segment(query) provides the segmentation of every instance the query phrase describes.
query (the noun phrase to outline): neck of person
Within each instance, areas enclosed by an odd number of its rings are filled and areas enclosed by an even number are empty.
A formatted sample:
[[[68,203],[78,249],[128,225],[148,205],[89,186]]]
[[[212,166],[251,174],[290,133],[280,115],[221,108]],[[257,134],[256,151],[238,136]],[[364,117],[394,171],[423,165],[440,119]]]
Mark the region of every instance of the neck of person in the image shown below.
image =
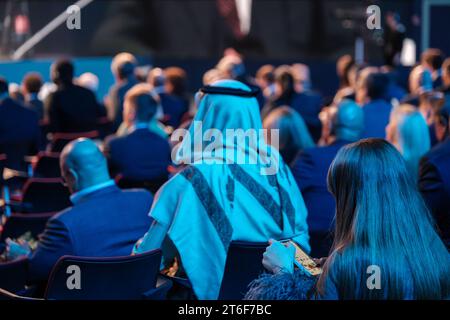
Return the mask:
[[[78,191],[72,194],[71,199],[71,201],[75,204],[90,194],[96,191],[115,185],[115,182],[109,176],[105,176],[100,178],[91,179],[88,181],[80,183],[80,187]]]

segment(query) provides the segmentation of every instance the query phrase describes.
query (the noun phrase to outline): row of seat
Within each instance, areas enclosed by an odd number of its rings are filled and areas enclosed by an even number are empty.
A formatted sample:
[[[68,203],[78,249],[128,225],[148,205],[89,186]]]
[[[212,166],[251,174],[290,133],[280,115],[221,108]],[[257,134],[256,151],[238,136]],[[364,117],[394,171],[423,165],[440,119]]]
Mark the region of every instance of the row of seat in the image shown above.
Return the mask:
[[[179,286],[184,286],[187,290],[191,289],[188,279],[173,278],[160,275],[161,251],[156,250],[144,254],[132,256],[108,258],[90,258],[67,256],[60,258],[54,267],[50,275],[44,298],[60,300],[114,300],[165,299],[174,283]],[[259,276],[264,270],[261,262],[267,243],[232,242],[229,248],[225,271],[219,296],[220,300],[239,300],[243,298],[247,290],[248,284]],[[0,293],[0,299],[30,299],[19,295],[25,284],[27,258],[0,264]]]

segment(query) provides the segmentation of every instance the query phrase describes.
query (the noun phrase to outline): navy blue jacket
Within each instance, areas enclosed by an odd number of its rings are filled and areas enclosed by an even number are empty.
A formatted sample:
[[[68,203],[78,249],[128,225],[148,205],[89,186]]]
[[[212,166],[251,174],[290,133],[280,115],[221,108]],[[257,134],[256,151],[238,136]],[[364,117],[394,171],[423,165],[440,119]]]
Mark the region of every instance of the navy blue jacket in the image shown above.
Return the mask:
[[[386,102],[385,100],[379,99],[370,102],[363,107],[364,117],[364,130],[361,138],[380,138],[384,139],[386,136],[386,127],[389,122],[392,107],[390,103]]]
[[[185,113],[189,110],[189,102],[177,96],[165,93],[160,93],[159,96],[161,100],[161,105],[165,116],[164,123],[174,128],[178,128],[181,123],[182,118]]]
[[[86,195],[72,207],[65,210],[50,219],[44,232],[40,237],[38,246],[30,260],[29,269],[29,281],[33,283],[46,281],[52,268],[58,259],[64,255],[69,255],[93,257],[108,257],[130,255],[135,242],[147,232],[151,223],[151,219],[148,215],[153,199],[152,195],[148,191],[138,190],[123,191],[114,185],[93,192]]]
[[[27,155],[35,154],[38,150],[40,138],[40,131],[37,114],[33,111],[28,109],[9,98],[0,101],[0,153],[5,153],[7,156],[6,166],[19,170],[25,170],[26,168],[23,158]]]
[[[162,137],[145,128],[134,130],[134,131],[124,136],[108,139],[105,143],[104,153],[108,160],[109,169],[112,176],[120,174],[127,178],[141,181],[164,177],[168,175],[167,169],[170,163],[171,151],[168,141]]]
[[[97,102],[95,94],[91,91],[85,88],[71,84],[66,86],[62,86],[56,91],[49,95],[45,102],[45,111],[46,117],[49,122],[49,132],[60,132],[71,133],[92,131],[97,129],[99,119],[106,116],[106,111],[104,107]]]
[[[333,220],[335,213],[335,201],[333,197],[329,192],[327,188],[327,174],[330,166],[340,148],[350,142],[338,140],[329,146],[311,148],[303,150],[295,161],[292,167],[292,172],[305,202],[308,212],[307,223],[311,231],[328,231],[332,229]]]
[[[422,158],[419,171],[419,188],[427,204],[435,219],[441,238],[449,250],[450,248],[450,138],[447,138],[445,141],[437,145]]]

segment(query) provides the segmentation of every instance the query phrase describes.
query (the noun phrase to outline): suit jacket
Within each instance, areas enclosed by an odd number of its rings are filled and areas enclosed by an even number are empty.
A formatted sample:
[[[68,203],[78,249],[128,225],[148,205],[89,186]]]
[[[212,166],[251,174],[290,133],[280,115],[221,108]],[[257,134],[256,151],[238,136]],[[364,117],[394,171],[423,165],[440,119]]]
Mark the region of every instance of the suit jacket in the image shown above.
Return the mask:
[[[363,106],[364,120],[364,130],[361,138],[386,138],[386,127],[389,122],[392,107],[390,103],[386,102],[385,100],[379,99],[370,102]]]
[[[445,141],[437,145],[424,156],[421,161],[419,171],[419,188],[427,205],[434,217],[442,239],[449,250],[450,248],[450,138],[447,138]]]
[[[40,140],[40,130],[36,113],[19,104],[10,98],[7,98],[0,102],[0,154],[4,152],[7,156],[6,166],[18,170],[25,170],[26,166],[24,162],[24,156],[37,153]]]
[[[43,119],[44,115],[44,105],[42,101],[37,98],[32,98],[27,102],[25,106],[29,109],[34,111],[38,115],[38,119],[41,121]]]
[[[45,281],[57,260],[64,255],[69,255],[93,257],[109,257],[130,255],[135,242],[147,232],[151,224],[151,220],[148,215],[153,199],[152,195],[146,191],[140,190],[122,191],[117,186],[113,185],[88,194],[74,204],[74,206],[63,211],[50,219],[43,233],[40,237],[38,246],[30,259],[29,270],[29,281],[33,283]]]
[[[328,146],[324,147],[317,147],[303,150],[299,155],[292,167],[292,172],[295,179],[304,199],[308,212],[308,216],[307,220],[310,231],[329,231],[332,227],[332,222],[335,215],[335,201],[333,197],[329,192],[327,188],[327,174],[330,166],[340,148],[349,143],[348,141],[338,140]]]
[[[103,106],[98,103],[93,92],[85,88],[72,84],[68,86],[62,86],[55,92],[51,93],[45,102],[45,110],[46,118],[49,122],[49,128],[50,132],[84,132],[96,130],[99,118],[106,116],[106,112]]]
[[[140,181],[145,180],[149,180],[163,177],[167,177],[168,173],[167,169],[170,163],[171,155],[171,150],[168,141],[157,134],[152,132],[146,127],[141,129],[137,129],[126,135],[121,137],[110,137],[105,143],[104,152],[108,160],[108,163],[112,176],[120,174],[127,178]]]
[[[165,118],[164,121],[166,125],[170,125],[174,128],[178,128],[181,123],[182,118],[185,113],[189,110],[189,102],[177,96],[165,93],[160,93],[159,96],[161,100],[161,106],[162,106]]]

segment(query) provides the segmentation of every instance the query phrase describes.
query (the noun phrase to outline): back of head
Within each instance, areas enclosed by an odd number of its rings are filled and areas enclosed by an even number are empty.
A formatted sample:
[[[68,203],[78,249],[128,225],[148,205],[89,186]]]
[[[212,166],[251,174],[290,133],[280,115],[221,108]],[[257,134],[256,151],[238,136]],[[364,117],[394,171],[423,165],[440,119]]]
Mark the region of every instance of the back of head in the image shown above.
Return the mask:
[[[444,55],[442,51],[440,49],[432,48],[431,48],[424,51],[421,56],[421,63],[422,65],[427,67],[434,71],[440,69],[442,65],[444,59]]]
[[[176,95],[181,97],[185,95],[187,87],[187,75],[185,71],[181,68],[177,67],[169,67],[164,70],[165,74],[166,89],[167,89],[169,93]]]
[[[337,139],[342,140],[351,141],[351,142],[359,140],[360,137],[364,129],[364,114],[362,108],[355,103],[354,101],[350,100],[343,100],[338,106],[336,114],[334,116],[332,128],[335,135]]]
[[[73,79],[74,75],[74,67],[73,63],[69,60],[64,59],[58,61],[53,64],[51,68],[52,70],[51,74],[53,82],[54,82],[58,85],[65,85],[72,84]]]
[[[403,104],[394,109],[391,114],[391,120],[388,128],[388,138],[397,148],[403,156],[409,171],[414,179],[418,179],[418,169],[420,160],[430,148],[430,141],[429,130],[425,120],[419,111],[414,106],[406,104]],[[394,132],[389,132],[391,129]]]
[[[39,93],[43,83],[41,75],[38,73],[33,72],[25,75],[23,82],[23,85],[28,94],[35,94]]]
[[[355,63],[354,58],[350,55],[344,55],[339,58],[336,65],[336,71],[339,78],[340,84],[340,88],[345,87],[350,85],[349,76],[349,72],[351,68]]]
[[[279,66],[275,71],[275,82],[281,91],[282,96],[283,95],[288,95],[292,94],[295,90],[295,83],[294,78],[291,71],[291,67],[286,65],[282,65],[284,66]]]
[[[134,115],[134,123],[148,123],[152,120],[156,113],[159,103],[158,96],[151,94],[151,86],[144,83],[136,85],[128,91],[125,97],[124,106],[124,112],[132,112]]]
[[[319,288],[323,288],[324,280],[327,276],[333,276],[340,299],[404,299],[408,297],[418,299],[440,299],[449,295],[449,259],[447,251],[435,230],[427,209],[401,155],[392,145],[381,139],[365,139],[342,148],[338,153],[329,170],[328,177],[328,187],[336,201],[336,218],[335,237],[332,251],[321,276]],[[381,290],[370,290],[366,284],[368,267],[377,266],[381,273]]]
[[[77,192],[94,185],[108,181],[110,178],[105,157],[97,146],[91,139],[82,138],[73,141],[66,145],[60,156],[60,163],[62,175],[67,183],[71,192]]]
[[[385,96],[388,82],[388,78],[385,74],[378,72],[374,73],[369,74],[365,80],[364,86],[366,87],[367,92],[367,96],[372,100],[383,99]]]
[[[263,122],[263,127],[268,130],[269,143],[278,148],[284,157],[287,154],[293,157],[300,151],[306,148],[310,148],[314,147],[314,142],[303,119],[299,113],[287,106],[279,107],[270,112]],[[279,146],[274,145],[272,141],[270,141],[270,131],[274,129],[279,130]],[[284,159],[288,162],[293,159]]]
[[[114,75],[119,79],[124,80],[122,79],[126,79],[132,75],[134,75],[134,71],[137,64],[137,61],[134,55],[124,52],[125,53],[120,53],[115,56],[111,64],[111,70]]]

